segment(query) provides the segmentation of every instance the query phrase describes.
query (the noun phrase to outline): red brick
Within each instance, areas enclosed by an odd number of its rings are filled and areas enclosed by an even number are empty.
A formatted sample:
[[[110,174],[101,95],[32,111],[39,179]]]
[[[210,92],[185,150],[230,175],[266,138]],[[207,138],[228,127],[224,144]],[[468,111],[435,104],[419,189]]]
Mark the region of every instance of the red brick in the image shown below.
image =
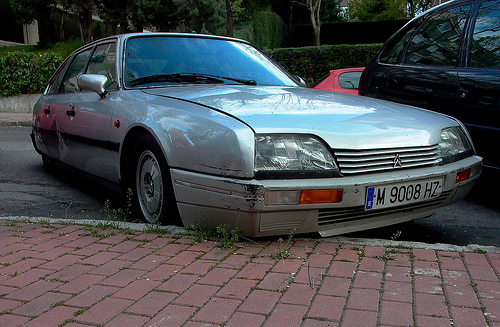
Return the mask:
[[[78,309],[70,307],[62,306],[57,306],[41,315],[22,326],[25,327],[30,327],[51,326],[60,326],[66,321],[73,318]]]
[[[77,248],[79,249],[87,246],[98,241],[102,243],[102,240],[98,238],[94,237],[86,236],[80,236],[82,237],[78,237],[73,241],[65,244],[66,247]],[[76,232],[71,234],[76,235],[80,232]]]
[[[56,289],[58,291],[64,293],[79,293],[102,281],[106,277],[101,275],[85,274],[63,285]]]
[[[236,275],[238,271],[234,269],[216,268],[214,268],[198,281],[198,283],[203,284],[214,285],[221,286],[227,283],[232,277]]]
[[[380,325],[401,326],[414,326],[413,317],[412,304],[408,303],[388,301],[382,301],[380,308]]]
[[[482,281],[476,281],[476,286],[478,291],[479,297],[484,298],[496,300],[500,300],[500,283],[498,282]]]
[[[162,256],[171,257],[175,256],[176,255],[180,252],[190,247],[186,244],[182,244],[170,243],[162,247],[155,253]],[[159,240],[156,241],[159,242]]]
[[[425,249],[414,249],[412,250],[414,257],[415,255],[414,261],[422,260],[425,261],[431,261],[436,262],[437,260],[437,255],[435,250]]]
[[[114,327],[135,326],[142,326],[147,323],[150,319],[151,318],[139,316],[127,314],[120,314],[105,325],[107,326],[105,327]]]
[[[471,275],[472,280],[477,281],[481,280],[485,281],[489,281],[498,282],[498,278],[495,272],[491,267],[492,266],[484,266],[470,265],[468,266],[470,277]]]
[[[306,264],[301,267],[297,274],[293,275],[292,274],[293,282],[297,283],[301,283],[311,285],[314,287],[316,287],[321,284],[324,277],[328,268],[318,267],[311,267]]]
[[[150,320],[148,324],[150,326],[159,326],[178,327],[183,326],[188,319],[198,308],[193,307],[183,306],[170,304],[163,310]]]
[[[347,304],[347,308],[352,309],[372,311],[377,311],[379,307],[379,300],[380,294],[379,290],[352,288]]]
[[[423,326],[444,327],[452,327],[453,325],[453,321],[446,317],[442,317],[426,316],[417,315],[415,318],[417,327],[418,326]]]
[[[10,314],[3,314],[1,315],[0,316],[0,326],[7,327],[17,327],[22,325],[28,321],[31,320],[27,317],[23,317]]]
[[[463,260],[459,257],[441,257],[440,255],[439,259],[441,267],[441,269],[445,270],[460,271],[466,271],[466,268],[462,261]]]
[[[417,292],[422,293],[439,294],[443,294],[442,283],[441,279],[437,277],[426,276],[420,275],[418,275],[414,277],[414,288]]]
[[[377,290],[381,288],[382,277],[383,277],[382,273],[372,272],[358,271],[355,276],[353,283],[353,287],[360,288],[375,289]]]
[[[358,327],[377,326],[377,312],[370,311],[356,310],[347,309],[344,314],[342,321],[342,326],[354,327]]]
[[[154,269],[164,263],[164,262],[169,259],[166,257],[153,254],[150,254],[133,263],[133,264],[129,266],[131,269],[146,270],[150,271]]]
[[[472,287],[452,286],[445,286],[445,295],[451,306],[479,307],[481,306],[478,300],[475,292]]]
[[[488,315],[487,318],[488,320],[496,322],[500,324],[500,300],[490,299],[483,299],[482,302],[483,303],[485,307],[485,311]]]
[[[239,272],[237,276],[242,278],[255,279],[259,279],[263,278],[266,274],[272,267],[271,265],[267,264],[262,264],[256,263],[250,262],[252,263],[249,263]]]
[[[23,287],[28,285],[40,279],[53,273],[55,271],[35,268],[19,274],[13,277],[10,277],[5,280],[0,282],[0,284],[7,286],[19,287]]]
[[[340,321],[341,316],[344,308],[346,299],[342,297],[336,297],[320,295],[317,295],[314,299],[307,316],[313,318],[324,319],[332,321]]]
[[[115,259],[122,260],[137,261],[141,259],[150,254],[154,250],[147,248],[137,248],[125,253]]]
[[[316,289],[309,286],[310,285],[304,284],[292,283],[280,300],[280,303],[283,303],[297,305],[309,306],[313,298],[316,293]]]
[[[141,270],[128,269],[124,269],[100,282],[100,284],[104,285],[120,287],[123,287],[130,283],[138,278],[143,276],[145,272]]]
[[[311,267],[319,267],[326,268],[330,266],[330,262],[332,261],[334,256],[330,254],[314,253],[307,258],[307,261],[305,265],[307,265]]]
[[[487,258],[484,254],[474,253],[465,252],[464,254],[463,252],[463,258],[466,263],[468,266],[473,265],[478,266],[489,267],[490,265]]]
[[[437,262],[423,261],[414,261],[414,265],[413,269],[414,273],[418,275],[433,276],[439,277],[440,275],[440,268]]]
[[[205,305],[201,309],[192,319],[194,321],[205,322],[217,324],[221,324],[226,322],[236,309],[239,305],[242,302],[238,300],[218,298],[213,298]]]
[[[260,315],[256,314],[241,312],[235,312],[225,326],[230,327],[250,327],[261,326],[266,318],[264,315]]]
[[[157,288],[158,290],[179,293],[183,292],[194,284],[198,280],[198,276],[194,275],[175,274],[164,283]]]
[[[326,295],[347,297],[352,281],[350,278],[331,277],[328,276],[323,279],[323,281],[319,290],[319,294]]]
[[[146,274],[143,277],[151,280],[165,281],[176,274],[181,270],[183,269],[183,266],[175,265],[163,264],[151,270]],[[136,268],[139,269],[141,268]]]
[[[109,296],[115,293],[121,289],[116,287],[111,287],[96,285],[77,295],[65,302],[65,304],[72,306],[79,307],[84,308],[82,307],[87,307],[95,304],[100,301],[104,298]]]
[[[120,255],[120,253],[112,252],[104,251],[106,252],[100,252],[87,258],[82,260],[80,263],[82,264],[89,265],[100,266],[111,261]]]
[[[446,299],[443,295],[433,294],[419,293],[415,293],[415,310],[418,315],[423,315],[444,317],[448,317],[448,309],[446,303]]]
[[[467,272],[463,271],[458,271],[442,270],[441,272],[441,276],[445,285],[456,286],[468,286],[472,283]]]
[[[382,296],[383,300],[403,302],[412,303],[412,285],[409,283],[394,282],[390,281],[386,281],[383,286],[383,292]]]
[[[257,282],[256,280],[242,279],[231,279],[216,295],[219,297],[237,299],[242,300],[246,298],[254,287],[256,286]]]
[[[125,310],[125,312],[134,314],[147,316],[151,317],[155,315],[165,308],[165,307],[177,297],[177,294],[165,292],[158,292],[154,291],[149,293],[141,299]]]
[[[253,290],[247,298],[238,309],[238,311],[253,313],[262,314],[269,314],[272,310],[280,298],[282,293],[263,290]]]
[[[451,306],[451,313],[453,321],[454,322],[453,327],[461,327],[482,326],[489,326],[482,311],[478,309],[467,308]]]
[[[1,298],[0,299],[0,317],[1,315],[1,314],[7,311],[15,309],[15,308],[20,306],[23,305],[23,302],[14,300],[9,300]]]
[[[112,260],[111,261],[101,264],[97,267],[89,272],[93,273],[91,274],[96,274],[108,276],[112,275],[120,271],[125,268],[127,268],[131,265],[131,261]]]
[[[1,275],[5,275],[12,276],[20,274],[35,268],[39,267],[47,262],[48,261],[35,259],[28,258],[10,265],[0,268],[0,273]]]
[[[98,241],[101,243],[115,245],[119,244],[131,236],[122,233],[118,233],[105,238]]]
[[[30,301],[45,293],[55,289],[59,287],[63,283],[57,282],[52,282],[41,280],[36,282],[9,294],[5,298],[18,300],[25,301]]]
[[[157,281],[143,280],[136,280],[124,287],[118,292],[113,295],[113,297],[126,299],[133,300],[138,300],[154,289],[161,284]]]
[[[21,315],[26,316],[38,316],[51,309],[54,304],[65,301],[71,297],[70,295],[66,294],[48,292],[37,298],[19,307],[12,311],[13,314]]]
[[[207,285],[203,285],[195,284],[187,290],[174,300],[174,304],[183,305],[194,306],[201,307],[217,292],[219,288],[214,286]]]
[[[126,240],[119,243],[114,243],[116,244],[108,249],[108,250],[112,252],[124,253],[128,253],[132,251],[138,247],[141,243],[139,242],[128,240]],[[100,242],[103,243],[107,243],[105,242]]]
[[[359,261],[360,255],[359,251],[357,250],[341,248],[342,249],[339,249],[335,258],[336,261],[349,261],[357,263]]]
[[[233,252],[233,249],[220,249],[216,247],[211,249],[210,250],[210,251],[203,255],[201,259],[207,260],[222,261],[227,257]],[[188,249],[191,250],[195,250],[192,248]]]
[[[319,242],[315,248],[314,247],[314,252],[319,253],[330,254],[335,255],[340,247],[340,245],[336,243],[322,242],[320,244]]]
[[[74,254],[73,249],[68,247],[56,247],[58,248],[51,249],[37,254],[36,257],[37,259],[50,260],[54,260],[62,256],[70,253]]]
[[[200,275],[204,275],[208,273],[210,269],[214,267],[217,263],[215,261],[207,260],[203,260],[199,259],[199,260],[194,261],[188,265],[188,266],[181,270],[182,273]],[[171,260],[170,260],[166,263],[172,264],[175,262]]]
[[[74,321],[86,324],[103,325],[109,321],[118,314],[120,313],[132,304],[134,302],[130,300],[111,298],[106,298],[94,305],[90,308],[81,314],[75,317],[74,316]]]
[[[274,267],[273,267],[271,271],[277,273],[281,273],[290,274],[294,273],[295,275],[299,269],[300,269],[304,262],[302,259],[287,259],[283,260],[278,260]]]
[[[244,255],[234,254],[227,258],[218,265],[218,267],[223,268],[228,268],[237,269],[239,270],[243,268],[248,263],[249,259],[248,257]]]
[[[196,261],[197,258],[200,254],[200,252],[182,251],[167,261],[168,264],[178,265],[187,266]]]
[[[289,274],[273,273],[268,273],[264,278],[258,285],[259,288],[267,290],[277,291],[281,291],[286,289],[291,281],[293,275]]]
[[[357,264],[356,262],[334,261],[333,261],[329,270],[327,273],[328,275],[340,277],[352,278],[355,276],[355,272],[357,268]]]
[[[279,303],[274,309],[264,325],[265,326],[284,326],[291,327],[295,326],[300,327],[302,324],[303,318],[306,314],[308,307],[304,306],[285,304]]]
[[[102,251],[104,251],[110,246],[106,244],[95,243],[82,248],[75,251],[73,248],[72,253],[76,255],[89,256],[93,255]]]
[[[367,257],[362,257],[360,261],[358,268],[358,270],[362,271],[377,272],[381,273],[385,270],[385,265],[384,261],[378,259]]]
[[[336,322],[328,321],[322,319],[318,320],[314,319],[304,319],[304,323],[303,323],[302,327],[338,327],[340,323]]]
[[[386,282],[387,281],[407,282],[411,282],[412,276],[411,268],[410,267],[388,266],[386,268],[386,272],[384,277]]]

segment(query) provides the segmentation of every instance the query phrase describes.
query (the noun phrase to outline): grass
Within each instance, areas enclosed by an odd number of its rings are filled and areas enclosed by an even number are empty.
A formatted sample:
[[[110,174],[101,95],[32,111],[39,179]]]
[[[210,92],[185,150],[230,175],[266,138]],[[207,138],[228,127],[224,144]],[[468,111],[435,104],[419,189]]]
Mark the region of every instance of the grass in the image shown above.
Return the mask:
[[[12,52],[21,51],[41,54],[46,53],[53,53],[59,55],[63,58],[65,58],[71,53],[82,45],[81,41],[77,40],[70,40],[66,42],[57,43],[47,48],[42,48],[37,45],[28,45],[8,47],[0,47],[0,56],[5,55]]]

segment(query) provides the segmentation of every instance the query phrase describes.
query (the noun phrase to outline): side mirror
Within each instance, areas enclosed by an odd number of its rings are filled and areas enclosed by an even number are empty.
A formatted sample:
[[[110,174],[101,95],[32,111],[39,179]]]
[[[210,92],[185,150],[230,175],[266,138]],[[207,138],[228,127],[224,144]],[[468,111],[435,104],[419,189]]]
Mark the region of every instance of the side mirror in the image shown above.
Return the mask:
[[[93,74],[83,74],[78,76],[78,85],[81,89],[88,90],[95,92],[102,98],[104,98],[108,92],[107,93],[107,88],[109,81],[107,77],[103,75]]]
[[[295,77],[301,87],[307,87],[307,83],[299,76],[295,75],[294,77]]]

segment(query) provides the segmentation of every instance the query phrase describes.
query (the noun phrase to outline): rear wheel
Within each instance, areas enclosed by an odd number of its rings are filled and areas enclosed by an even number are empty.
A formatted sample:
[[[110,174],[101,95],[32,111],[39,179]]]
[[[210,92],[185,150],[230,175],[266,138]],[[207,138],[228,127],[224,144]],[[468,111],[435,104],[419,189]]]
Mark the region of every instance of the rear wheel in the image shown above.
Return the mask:
[[[133,185],[134,201],[136,212],[142,219],[149,223],[174,224],[179,224],[180,221],[167,163],[160,148],[157,143],[151,135],[147,134],[140,137],[136,145],[134,152],[134,181]]]

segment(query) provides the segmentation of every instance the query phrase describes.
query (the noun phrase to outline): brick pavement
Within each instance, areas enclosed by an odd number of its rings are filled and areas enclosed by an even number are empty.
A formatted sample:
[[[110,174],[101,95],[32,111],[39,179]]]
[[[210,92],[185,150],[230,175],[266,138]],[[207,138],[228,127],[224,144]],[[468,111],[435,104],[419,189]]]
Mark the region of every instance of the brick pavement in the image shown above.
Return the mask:
[[[451,326],[455,327],[500,326],[500,253],[456,252],[401,246],[372,246],[294,238],[288,242],[273,240],[242,243],[236,249],[222,250],[212,241],[195,243],[192,236],[155,233],[151,231],[139,232],[126,229],[108,228],[42,222],[36,223],[0,220],[0,327],[25,326],[104,326],[108,327],[169,326],[288,326],[320,327],[325,326]],[[273,255],[288,248],[294,257],[274,260]]]

